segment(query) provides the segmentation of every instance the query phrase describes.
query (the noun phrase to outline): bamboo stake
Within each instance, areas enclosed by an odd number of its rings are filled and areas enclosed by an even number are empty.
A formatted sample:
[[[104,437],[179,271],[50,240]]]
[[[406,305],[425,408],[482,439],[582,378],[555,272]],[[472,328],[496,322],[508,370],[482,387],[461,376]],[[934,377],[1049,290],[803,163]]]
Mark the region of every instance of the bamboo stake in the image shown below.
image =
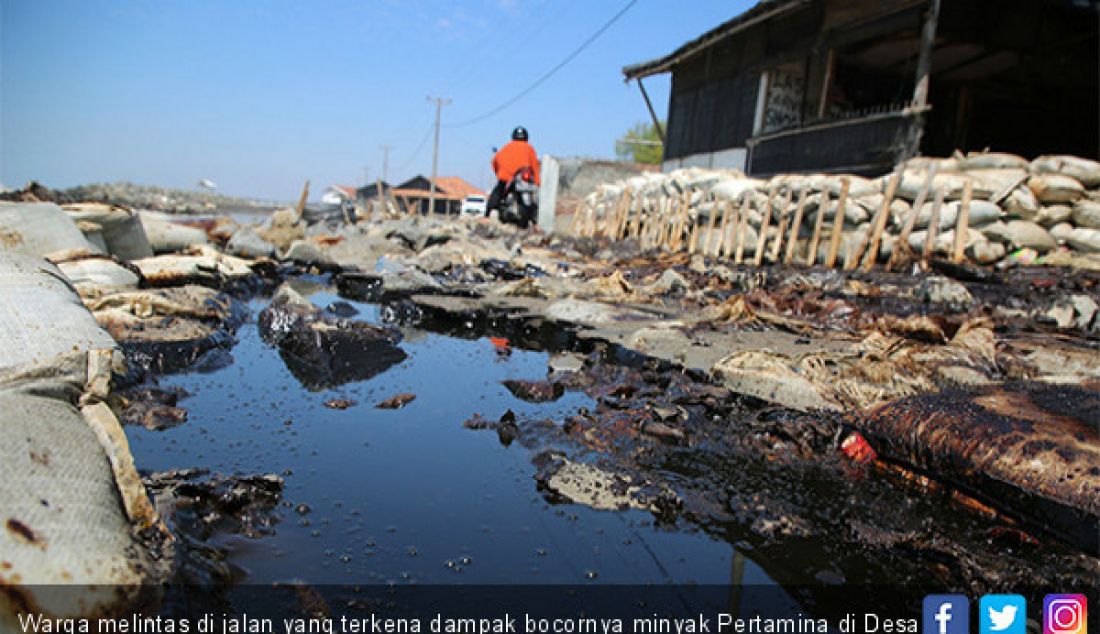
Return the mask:
[[[871,236],[869,251],[865,254],[861,253],[864,258],[862,268],[863,272],[870,272],[877,260],[883,234],[886,225],[890,207],[902,177],[902,167],[899,166],[888,182],[884,200],[880,212],[880,216],[876,218],[877,222],[874,224]]]
[[[798,235],[803,218],[808,189],[808,184],[803,184],[799,196],[794,218],[791,225],[791,229],[784,260],[785,265],[791,263],[796,246]]]
[[[972,194],[972,181],[968,178],[965,183],[962,199],[957,220],[955,237],[954,250],[952,261],[959,264],[965,260],[965,250],[968,240],[968,217]]]
[[[751,195],[747,191],[744,196],[743,203],[739,214],[736,241],[736,245],[735,264],[741,264],[743,260],[744,244],[744,235],[747,224],[749,213],[751,209]]]
[[[645,204],[644,200],[640,199],[637,202],[637,213],[633,215],[629,232],[630,237],[634,238],[638,238],[640,234],[643,217],[645,209]]]
[[[772,213],[772,205],[777,189],[774,185],[770,190],[764,209],[762,211],[762,219],[758,228],[759,232],[756,247],[754,252],[753,265],[760,266],[763,261],[764,252],[766,243],[767,230],[770,224],[770,220]]]
[[[712,207],[709,215],[704,245],[702,250],[704,255],[713,255],[712,245],[714,241],[714,233],[718,214],[720,209],[722,209],[725,201],[719,202],[715,201],[715,203]]]
[[[788,222],[790,221],[790,206],[792,202],[793,190],[788,190],[781,205],[779,218],[780,220],[776,237],[773,243],[770,258],[773,263],[779,263],[780,250]]]
[[[907,218],[899,236],[900,243],[907,246],[909,237],[914,228],[920,209],[926,201],[929,194],[932,188],[935,174],[937,170],[937,163],[931,163],[927,173],[926,181],[918,193],[908,218]]]
[[[824,264],[826,268],[832,268],[835,266],[843,229],[848,193],[850,185],[850,180],[846,177],[841,178],[841,188],[834,217],[833,226],[830,245],[826,260]]]
[[[818,212],[815,221],[814,229],[806,258],[806,264],[809,266],[814,266],[816,262],[817,252],[823,227],[825,211],[828,205],[830,196],[828,190],[822,192],[822,197],[819,203]]]
[[[723,200],[721,204],[722,221],[718,224],[717,235],[712,237],[711,254],[714,257],[720,257],[725,247],[726,236],[730,223],[730,219],[732,204],[728,201]],[[718,239],[714,241],[715,236]]]
[[[698,242],[700,234],[700,225],[698,213],[697,212],[695,220],[692,224],[692,228],[689,241],[689,253],[695,254],[698,249]],[[700,204],[700,210],[702,209],[702,202]],[[706,201],[706,197],[704,196],[703,201]]]
[[[686,228],[689,214],[691,195],[689,191],[685,189],[681,201],[675,224],[674,247],[674,251],[679,252],[683,245],[683,234]]]
[[[741,210],[733,201],[730,201],[728,209],[730,213],[728,227],[722,234],[720,245],[721,251],[720,255],[727,259],[732,257],[735,247],[735,237],[740,225]]]
[[[574,212],[570,224],[569,230],[569,234],[575,237],[579,236],[578,235],[579,223],[579,219],[582,215],[582,209],[577,208]]]
[[[940,212],[944,197],[944,190],[937,190],[935,194],[924,250],[921,261],[922,269],[927,270],[935,245],[935,240],[939,222]]]

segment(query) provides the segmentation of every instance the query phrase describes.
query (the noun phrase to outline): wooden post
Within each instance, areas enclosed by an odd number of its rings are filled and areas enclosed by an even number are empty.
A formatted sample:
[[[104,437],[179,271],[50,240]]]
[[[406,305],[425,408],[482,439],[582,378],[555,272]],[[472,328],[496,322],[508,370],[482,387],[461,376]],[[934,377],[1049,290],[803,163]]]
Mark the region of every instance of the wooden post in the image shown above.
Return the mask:
[[[936,191],[927,232],[926,240],[921,262],[923,270],[927,270],[932,255],[935,249],[935,240],[938,228],[940,213],[944,198],[944,191],[940,189]]]
[[[932,51],[935,39],[941,0],[929,0],[926,14],[922,27],[916,71],[915,86],[913,96],[913,106],[919,108],[926,106],[929,91]]]
[[[804,183],[800,192],[794,218],[792,222],[790,234],[784,259],[785,264],[791,263],[796,246],[798,235],[803,218],[806,200],[808,193],[808,184]]]
[[[844,224],[848,193],[850,185],[850,179],[844,176],[841,180],[841,188],[834,217],[830,246],[824,265],[827,269],[835,266]]]
[[[972,194],[972,180],[967,178],[959,211],[956,226],[954,249],[952,261],[959,264],[965,260],[965,250],[968,240],[968,217]]]
[[[744,195],[743,202],[739,215],[737,232],[736,237],[736,243],[735,264],[741,264],[743,260],[745,229],[747,226],[749,214],[751,207],[751,195],[747,190]]]
[[[727,234],[729,231],[731,223],[731,216],[736,216],[736,205],[731,201],[723,201],[722,206],[722,221],[718,231],[717,242],[713,248],[713,257],[728,257],[730,247],[727,244]]]
[[[809,266],[814,266],[816,262],[817,253],[824,222],[824,216],[829,202],[830,196],[828,190],[824,190],[821,194],[822,197],[819,203],[818,212],[815,220],[815,224],[807,255],[806,264]]]
[[[753,259],[753,266],[760,266],[763,261],[764,252],[766,244],[766,235],[772,213],[772,205],[777,189],[774,185],[770,190],[762,214],[761,222],[758,228],[759,232]]]
[[[713,251],[712,247],[718,212],[722,208],[723,200],[721,203],[715,200],[710,212],[707,225],[707,229],[705,235],[705,239],[702,251],[704,255],[713,255]]]
[[[698,242],[701,231],[700,230],[700,222],[699,213],[701,210],[704,203],[708,201],[705,195],[701,202],[694,221],[691,223],[692,227],[689,242],[689,253],[694,254],[698,249]]]
[[[780,208],[779,221],[776,238],[773,242],[770,258],[772,262],[778,264],[780,261],[780,251],[787,225],[790,220],[790,207],[793,195],[793,190],[788,190],[786,193]]]
[[[880,217],[876,217],[871,236],[869,252],[865,255],[862,270],[866,272],[871,271],[877,259],[882,237],[886,224],[891,204],[902,176],[902,169],[900,165],[889,181],[882,206],[880,210]]]
[[[921,208],[925,202],[932,188],[937,167],[937,163],[931,163],[928,170],[926,180],[914,201],[912,209],[903,226],[898,239],[903,248],[908,248],[908,240],[913,230]]]
[[[376,183],[376,188],[377,200],[379,207],[379,214],[384,218],[387,214],[383,191],[382,180],[380,177]]]
[[[300,221],[308,198],[309,193],[310,181],[306,179],[299,201],[295,209],[296,217],[296,221]]]
[[[734,201],[730,201],[728,210],[729,214],[728,221],[728,227],[722,232],[720,246],[719,244],[721,257],[728,259],[732,257],[735,247],[736,232],[739,230],[741,213],[739,208]]]

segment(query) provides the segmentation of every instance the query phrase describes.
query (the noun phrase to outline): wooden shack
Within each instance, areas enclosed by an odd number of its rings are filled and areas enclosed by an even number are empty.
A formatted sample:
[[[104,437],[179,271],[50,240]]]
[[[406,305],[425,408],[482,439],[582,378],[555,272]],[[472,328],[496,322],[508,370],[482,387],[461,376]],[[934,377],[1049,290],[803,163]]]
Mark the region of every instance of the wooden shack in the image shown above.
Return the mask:
[[[623,68],[626,79],[637,81],[647,99],[642,79],[668,71],[672,76],[664,156],[665,170],[691,165],[740,168],[753,175],[803,171],[881,173],[899,161],[919,154],[934,155],[987,148],[1029,156],[1047,153],[1067,153],[1094,158],[1100,153],[1100,80],[1098,35],[1100,0],[766,0],[663,57]]]

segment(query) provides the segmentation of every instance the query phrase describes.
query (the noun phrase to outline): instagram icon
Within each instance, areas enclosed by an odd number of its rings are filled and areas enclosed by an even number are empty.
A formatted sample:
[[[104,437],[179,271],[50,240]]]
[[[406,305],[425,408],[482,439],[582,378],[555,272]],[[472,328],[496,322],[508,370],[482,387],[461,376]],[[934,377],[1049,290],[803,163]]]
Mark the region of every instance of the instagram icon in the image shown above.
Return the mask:
[[[1043,603],[1043,634],[1087,634],[1087,601],[1085,595],[1073,594],[1054,594],[1045,596]]]

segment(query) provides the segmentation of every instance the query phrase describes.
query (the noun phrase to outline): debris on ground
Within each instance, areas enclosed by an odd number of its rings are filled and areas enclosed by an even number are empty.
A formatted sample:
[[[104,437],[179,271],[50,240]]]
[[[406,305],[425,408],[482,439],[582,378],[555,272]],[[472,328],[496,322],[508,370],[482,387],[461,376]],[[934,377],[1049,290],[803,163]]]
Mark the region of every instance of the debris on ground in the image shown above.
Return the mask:
[[[416,399],[416,395],[412,393],[399,393],[376,404],[375,408],[382,409],[399,409]]]

